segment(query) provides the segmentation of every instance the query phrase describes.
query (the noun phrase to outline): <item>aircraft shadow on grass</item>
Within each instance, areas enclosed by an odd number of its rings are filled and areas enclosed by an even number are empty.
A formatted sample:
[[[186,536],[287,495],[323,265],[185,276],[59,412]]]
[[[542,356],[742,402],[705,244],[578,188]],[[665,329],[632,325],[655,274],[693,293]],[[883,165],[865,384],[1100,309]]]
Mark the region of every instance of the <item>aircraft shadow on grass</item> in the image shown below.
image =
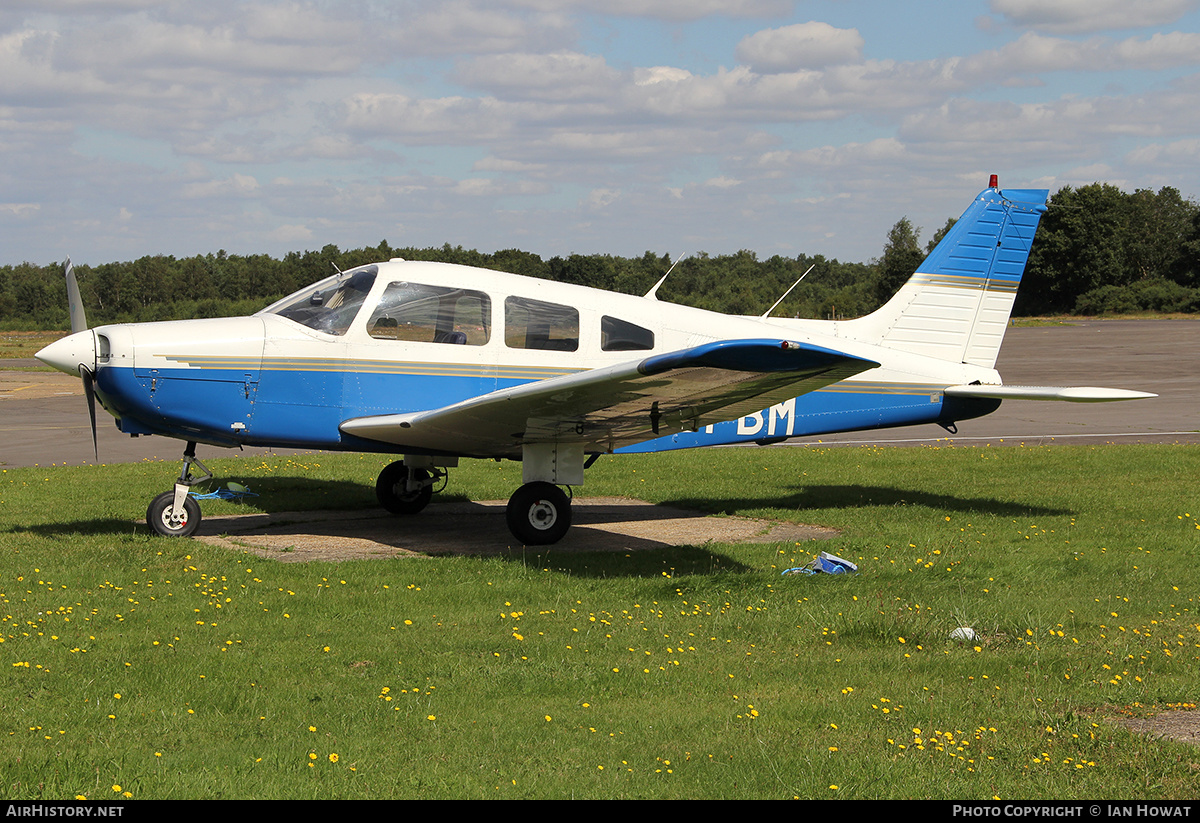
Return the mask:
[[[711,498],[685,498],[663,501],[662,505],[715,513],[739,514],[765,509],[778,509],[792,511],[813,511],[829,509],[886,508],[918,506],[958,513],[1018,517],[1070,515],[1075,513],[1069,509],[982,497],[971,497],[933,493],[910,488],[858,485],[797,486],[794,493],[778,497],[738,498],[719,499]]]
[[[282,560],[293,543],[336,545],[338,541],[364,542],[428,556],[474,556],[495,558],[587,577],[655,577],[678,574],[739,573],[754,570],[700,541],[695,545],[680,545],[677,540],[661,537],[665,527],[690,534],[689,521],[707,519],[700,511],[683,512],[636,501],[609,500],[583,503],[574,507],[574,529],[570,539],[556,546],[525,547],[516,543],[506,527],[504,504],[481,504],[456,495],[442,495],[438,504],[439,516],[391,516],[369,506],[372,494],[359,483],[290,476],[253,478],[246,483],[258,496],[246,499],[245,506],[223,505],[221,514],[210,514],[197,534],[202,537],[227,536],[232,544],[251,549],[274,545]],[[55,540],[75,535],[121,536],[154,534],[145,524],[109,517],[30,525],[12,525],[0,530],[0,534],[32,533]],[[323,553],[322,560],[357,559],[363,554],[336,557],[336,551]]]

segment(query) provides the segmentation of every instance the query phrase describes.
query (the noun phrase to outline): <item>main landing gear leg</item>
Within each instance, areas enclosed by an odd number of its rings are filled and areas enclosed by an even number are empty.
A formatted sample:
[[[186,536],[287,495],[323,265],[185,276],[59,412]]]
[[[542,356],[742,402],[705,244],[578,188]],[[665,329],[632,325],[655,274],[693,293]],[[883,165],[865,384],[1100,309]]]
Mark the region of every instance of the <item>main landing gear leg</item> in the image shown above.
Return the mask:
[[[560,487],[582,485],[585,460],[583,443],[546,443],[525,443],[522,448],[523,476],[524,483],[511,497],[506,508],[506,521],[512,535],[524,545],[549,545],[557,542],[565,536],[571,525],[571,499]]]
[[[189,496],[190,487],[195,484],[209,480],[214,476],[195,455],[196,442],[188,441],[184,453],[182,470],[173,490],[160,494],[151,501],[147,511],[147,523],[157,533],[164,536],[191,536],[199,526],[201,515],[198,503]],[[192,476],[191,469],[193,464],[203,471],[203,476]]]

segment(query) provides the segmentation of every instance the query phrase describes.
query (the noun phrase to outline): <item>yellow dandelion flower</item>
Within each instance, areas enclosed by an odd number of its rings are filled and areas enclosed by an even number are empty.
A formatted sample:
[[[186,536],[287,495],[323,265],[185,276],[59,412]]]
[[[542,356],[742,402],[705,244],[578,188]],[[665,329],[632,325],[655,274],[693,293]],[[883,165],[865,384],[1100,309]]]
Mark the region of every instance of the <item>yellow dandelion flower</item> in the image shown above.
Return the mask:
[[[328,758],[331,763],[337,763],[339,759],[338,753],[330,753]]]

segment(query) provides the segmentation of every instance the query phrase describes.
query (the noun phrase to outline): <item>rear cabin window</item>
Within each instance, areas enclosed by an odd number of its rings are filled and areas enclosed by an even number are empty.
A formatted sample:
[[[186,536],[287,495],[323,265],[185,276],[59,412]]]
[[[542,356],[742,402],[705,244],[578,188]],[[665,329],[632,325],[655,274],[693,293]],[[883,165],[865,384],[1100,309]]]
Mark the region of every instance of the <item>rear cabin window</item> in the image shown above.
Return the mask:
[[[608,316],[603,316],[601,322],[601,346],[603,351],[629,351],[650,350],[654,348],[654,335],[652,331],[620,319]]]
[[[505,343],[509,348],[561,351],[576,351],[579,346],[579,313],[573,307],[517,297],[508,297],[505,302]]]
[[[482,292],[406,282],[395,282],[386,287],[367,324],[368,334],[377,339],[479,346],[486,344],[490,338],[491,299]]]

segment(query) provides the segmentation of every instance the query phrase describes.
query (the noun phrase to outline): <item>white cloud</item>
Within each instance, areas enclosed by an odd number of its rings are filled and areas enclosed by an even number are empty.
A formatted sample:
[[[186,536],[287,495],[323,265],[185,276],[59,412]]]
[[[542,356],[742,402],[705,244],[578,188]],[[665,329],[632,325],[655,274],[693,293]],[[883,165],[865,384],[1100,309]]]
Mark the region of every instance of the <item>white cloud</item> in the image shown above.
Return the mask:
[[[602,209],[610,205],[621,196],[621,192],[615,189],[601,188],[597,188],[592,190],[581,205],[590,210],[595,210]]]
[[[0,151],[21,161],[0,166],[1,218],[20,225],[9,254],[59,253],[64,232],[86,239],[98,259],[226,248],[280,253],[299,243],[406,242],[506,247],[515,241],[541,254],[584,250],[635,252],[696,238],[695,249],[792,248],[862,259],[878,252],[882,232],[907,210],[922,225],[938,225],[997,170],[1008,186],[1095,172],[1140,184],[1166,178],[1189,196],[1199,195],[1200,35],[1190,24],[1105,34],[1098,29],[1132,20],[1117,3],[994,0],[987,37],[956,40],[934,35],[943,18],[967,27],[976,11],[920,0],[911,11],[863,3],[863,15],[930,17],[928,42],[859,22],[859,30],[807,18],[818,7],[785,0],[474,0],[370,2],[339,0],[216,0],[187,4],[124,0],[14,0],[0,16]],[[1150,0],[1139,26],[1198,6]]]
[[[634,70],[634,80],[637,86],[648,86],[660,83],[677,83],[693,79],[691,72],[681,68],[666,66],[655,66],[647,68],[639,68]]]
[[[525,15],[515,14],[491,4],[477,4],[460,0],[432,5],[429,9],[413,12],[411,8],[398,4],[383,36],[390,49],[409,58],[416,56],[453,56],[561,49],[573,42],[577,37],[572,23],[560,13],[556,6],[531,19]]]
[[[602,57],[571,52],[555,52],[547,54],[511,53],[476,58],[462,65],[457,72],[458,79],[465,84],[513,99],[533,99],[558,101],[596,99],[612,95],[620,79],[618,72],[608,67]]]
[[[306,226],[302,225],[289,224],[287,225],[282,225],[269,232],[268,236],[275,242],[283,244],[291,244],[310,240],[314,235],[313,231]]]
[[[1129,39],[1117,44],[1114,49],[1114,54],[1120,60],[1118,67],[1145,70],[1156,70],[1200,64],[1200,33],[1170,32],[1168,33],[1157,33],[1147,39]]]
[[[1200,6],[1196,0],[1139,0],[1135,3],[1128,0],[990,0],[990,8],[1018,26],[1059,33],[1074,33],[1141,28],[1170,23]]]
[[[742,181],[728,176],[718,176],[707,180],[703,184],[707,187],[725,189],[740,185]]]
[[[251,77],[338,74],[350,72],[362,64],[362,51],[348,47],[354,36],[343,31],[344,42],[332,39],[337,27],[331,27],[324,38],[299,41],[284,39],[277,41],[251,36],[233,23],[208,27],[192,24],[164,22],[137,17],[122,17],[86,32],[78,31],[71,36],[69,54],[64,50],[63,59],[79,65],[92,67],[100,76],[147,82],[176,82],[188,85],[212,81],[216,77],[238,76],[244,81]],[[112,48],[113,43],[121,43],[121,48]]]
[[[519,173],[540,171],[546,168],[545,164],[523,162],[489,156],[476,161],[471,167],[473,171],[487,171]]]
[[[392,138],[404,142],[419,144],[431,142],[458,145],[484,143],[511,132],[518,114],[517,107],[494,98],[474,98],[459,96],[431,99],[422,99],[394,93],[361,93],[353,95],[342,103],[342,126],[355,134]],[[526,107],[527,112],[532,113],[537,109]]]
[[[362,22],[346,14],[322,14],[318,8],[310,3],[287,2],[276,4],[259,4],[246,6],[236,24],[246,39],[258,42],[287,42],[305,44],[334,44],[347,45],[367,39]]]
[[[514,195],[530,195],[545,194],[550,190],[548,185],[535,182],[498,180],[489,178],[468,178],[458,181],[453,187],[454,193],[474,197],[484,197]]]
[[[586,10],[601,14],[640,17],[677,21],[696,20],[717,15],[733,17],[776,17],[790,13],[793,3],[789,0],[515,0],[513,5],[546,11],[564,11],[568,9]]]
[[[1193,137],[1167,143],[1154,143],[1139,147],[1127,153],[1125,159],[1133,165],[1164,167],[1168,169],[1177,168],[1184,164],[1193,167],[1200,163],[1200,138]]]
[[[774,73],[794,71],[805,68],[818,68],[830,65],[856,62],[860,59],[864,40],[856,29],[839,29],[825,23],[813,21],[779,28],[760,31],[741,40],[736,47],[736,57],[758,73]]]
[[[161,4],[159,0],[7,0],[6,7],[10,10],[31,9],[43,14],[58,13],[89,14],[105,14],[113,12],[124,12],[150,9]]]
[[[184,184],[181,190],[181,197],[192,199],[211,198],[225,196],[246,196],[258,190],[259,186],[258,182],[253,176],[238,174],[234,174],[229,178]]]

